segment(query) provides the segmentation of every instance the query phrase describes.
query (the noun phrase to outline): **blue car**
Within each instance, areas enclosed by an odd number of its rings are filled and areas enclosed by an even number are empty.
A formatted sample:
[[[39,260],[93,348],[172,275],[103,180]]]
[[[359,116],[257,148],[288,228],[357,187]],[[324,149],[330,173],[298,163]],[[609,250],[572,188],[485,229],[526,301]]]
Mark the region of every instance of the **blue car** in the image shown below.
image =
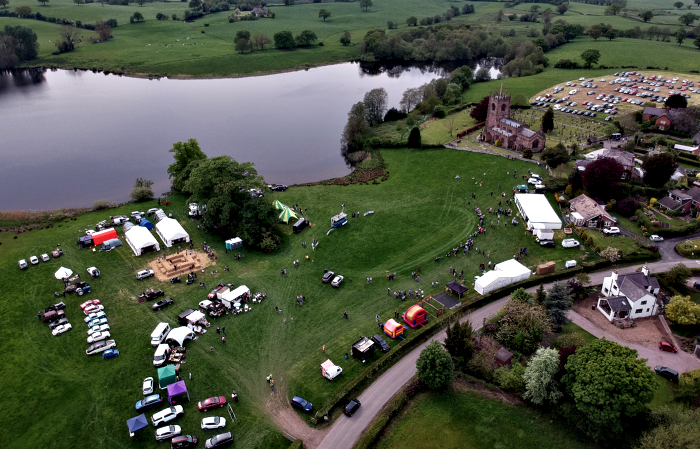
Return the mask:
[[[294,396],[291,401],[291,405],[294,407],[304,411],[305,412],[311,412],[313,407],[311,403],[304,399],[300,397],[296,396]]]
[[[108,322],[107,318],[98,318],[94,319],[88,323],[88,327],[91,327],[100,326],[103,324],[107,324]]]
[[[114,358],[119,356],[119,350],[117,349],[109,349],[105,351],[104,351],[102,355],[102,358],[105,359]]]
[[[161,405],[163,401],[159,394],[154,394],[148,396],[142,400],[136,402],[135,406],[136,410],[145,410]]]
[[[106,315],[104,311],[100,311],[98,312],[92,313],[89,315],[85,317],[84,321],[87,323],[95,319],[100,318],[106,317]]]

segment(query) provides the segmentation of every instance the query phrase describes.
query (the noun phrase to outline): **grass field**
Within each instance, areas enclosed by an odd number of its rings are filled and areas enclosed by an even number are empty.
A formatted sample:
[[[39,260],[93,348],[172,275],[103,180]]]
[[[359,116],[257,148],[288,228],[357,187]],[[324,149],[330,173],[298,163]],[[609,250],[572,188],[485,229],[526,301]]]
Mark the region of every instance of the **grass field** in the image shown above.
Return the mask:
[[[561,334],[572,334],[577,333],[583,336],[586,342],[590,344],[597,339],[596,337],[572,322],[570,322],[562,326]]]
[[[254,291],[267,291],[269,300],[246,315],[213,321],[214,326],[226,326],[227,344],[222,346],[216,334],[209,333],[187,344],[190,352],[183,368],[193,402],[212,395],[228,395],[236,388],[242,400],[234,407],[240,423],[228,427],[237,437],[236,447],[278,448],[288,445],[267,416],[275,407],[287,407],[286,396],[296,394],[307,398],[318,408],[366,367],[360,361],[342,359],[357,336],[377,333],[374,317],[378,314],[384,319],[414,303],[396,301],[387,291],[422,288],[427,295],[441,290],[428,284],[437,280],[441,286],[453,279],[448,273],[450,266],[464,273],[469,288],[480,263],[501,262],[525,246],[530,250],[522,262],[529,267],[552,260],[562,267],[564,260],[585,258],[579,249],[541,249],[521,226],[496,227],[475,238],[475,245],[490,253],[490,260],[474,252],[433,262],[464,241],[476,226],[475,204],[484,209],[498,205],[498,183],[510,192],[512,171],[525,172],[533,164],[491,156],[443,149],[422,151],[383,150],[391,177],[380,185],[298,187],[266,198],[307,207],[312,227],[297,235],[285,234],[282,246],[272,254],[243,251],[245,258],[239,262],[224,254],[223,239],[200,231],[186,217],[185,198],[175,196],[169,209],[189,232],[197,248],[206,240],[220,256],[217,275],[199,273],[208,290],[182,284],[162,283],[153,278],[136,282],[131,264],[143,269],[153,256],[134,257],[127,245],[108,253],[77,250],[73,244],[82,231],[110,215],[131,212],[136,204],[56,222],[51,228],[20,234],[0,233],[3,255],[0,266],[8,274],[1,309],[6,324],[0,329],[2,366],[0,372],[5,380],[0,387],[1,406],[8,411],[0,424],[8,449],[32,446],[109,448],[131,446],[124,421],[135,415],[134,403],[141,398],[140,383],[147,376],[156,376],[148,336],[157,323],[164,320],[174,324],[177,314],[201,301],[216,282],[246,284]],[[35,313],[56,301],[53,294],[62,287],[52,274],[62,265],[86,276],[85,268],[97,265],[103,275],[92,283],[93,293],[80,298],[68,296],[66,312],[75,329],[54,338]],[[86,330],[78,304],[89,297],[103,301],[121,357],[106,361],[84,355]],[[157,313],[135,299],[146,287],[161,288],[176,304]],[[374,210],[373,216],[351,219],[348,225],[327,235],[329,217],[339,212],[344,202],[348,212]],[[58,242],[65,251],[64,257],[19,271],[17,261],[52,250]],[[344,375],[330,383],[320,376],[319,364],[329,357],[344,368]],[[199,415],[193,403],[188,403],[183,417],[175,421],[186,431],[197,434]],[[347,277],[338,290],[320,282],[325,268]],[[301,247],[301,241],[310,242],[314,236],[321,242],[315,253]],[[270,373],[276,380],[275,394],[271,394],[265,378]],[[155,447],[151,435],[135,447]],[[421,280],[417,283],[410,275],[421,265]],[[307,296],[303,307],[295,306],[296,295]],[[471,177],[485,180],[483,188],[472,184]],[[386,282],[386,273],[398,273],[396,281]],[[140,211],[156,205],[152,202],[137,205]],[[303,262],[297,270],[291,264],[296,258]],[[289,270],[287,278],[279,275],[282,268]],[[284,313],[274,314],[274,306],[280,307]],[[343,320],[343,311],[349,311],[349,320]],[[309,252],[311,261],[303,261]]]
[[[607,237],[597,230],[586,230],[586,235],[593,237],[593,247],[599,247],[603,250],[608,247],[612,247],[621,251],[623,256],[627,256],[631,254],[638,253],[640,250],[637,244],[632,238],[624,236]]]
[[[573,449],[595,447],[578,440],[576,435],[570,428],[531,408],[507,404],[470,392],[447,391],[440,393],[428,393],[413,400],[395,420],[385,439],[376,446],[381,449],[393,449],[406,448],[407,444],[416,449],[440,448],[445,449],[492,449],[507,448],[538,449],[544,447],[553,447],[565,449]]]

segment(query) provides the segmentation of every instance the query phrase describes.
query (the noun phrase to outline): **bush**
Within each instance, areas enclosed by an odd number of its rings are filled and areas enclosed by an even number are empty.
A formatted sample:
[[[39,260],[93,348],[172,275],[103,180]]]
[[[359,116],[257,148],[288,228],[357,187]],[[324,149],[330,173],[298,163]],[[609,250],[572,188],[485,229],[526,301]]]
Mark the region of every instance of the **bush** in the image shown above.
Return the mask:
[[[94,210],[103,210],[108,208],[112,205],[111,204],[108,200],[104,199],[100,199],[94,201],[92,206]]]
[[[639,217],[635,215],[632,216],[628,218],[631,222],[635,222],[639,220]]]
[[[513,392],[521,396],[525,391],[525,383],[523,377],[525,370],[525,366],[519,363],[515,363],[513,367],[510,369],[506,367],[501,367],[494,372],[494,381],[504,390]]]
[[[130,197],[136,202],[149,200],[153,198],[153,190],[149,187],[134,187],[130,193]]]
[[[601,252],[601,248],[600,246],[596,246],[595,249],[594,249],[596,253],[600,253]]]
[[[592,246],[594,241],[593,240],[592,236],[589,236],[586,241],[586,243],[590,246]]]
[[[533,155],[533,151],[529,148],[525,148],[522,154],[524,158],[528,159],[532,159]]]
[[[554,339],[551,344],[551,347],[557,349],[567,348],[573,346],[579,348],[587,345],[585,338],[582,334],[576,333],[570,334],[564,334]]]

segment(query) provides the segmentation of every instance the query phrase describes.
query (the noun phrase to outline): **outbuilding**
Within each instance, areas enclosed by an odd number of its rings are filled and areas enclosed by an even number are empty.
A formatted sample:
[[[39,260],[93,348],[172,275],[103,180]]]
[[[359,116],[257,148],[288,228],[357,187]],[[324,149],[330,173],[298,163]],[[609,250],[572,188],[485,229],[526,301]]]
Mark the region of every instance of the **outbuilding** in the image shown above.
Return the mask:
[[[129,245],[136,256],[141,256],[144,252],[153,251],[159,251],[160,249],[158,242],[155,238],[145,227],[135,226],[128,222],[125,226],[125,237],[128,245]]]
[[[546,229],[562,229],[562,222],[558,215],[551,206],[545,195],[541,194],[515,194],[515,202],[520,213],[526,221],[528,228],[532,227],[539,224]]]
[[[182,243],[186,243],[190,241],[190,238],[188,234],[177,220],[165,217],[159,220],[155,226],[156,232],[166,247],[171,247],[175,244]]]

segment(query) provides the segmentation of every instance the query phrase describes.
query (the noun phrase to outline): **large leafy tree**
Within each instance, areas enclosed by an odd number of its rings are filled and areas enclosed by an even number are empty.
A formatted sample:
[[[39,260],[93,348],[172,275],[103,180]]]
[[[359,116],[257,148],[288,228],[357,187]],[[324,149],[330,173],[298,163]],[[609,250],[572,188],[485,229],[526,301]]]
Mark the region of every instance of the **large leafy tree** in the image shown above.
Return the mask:
[[[310,46],[318,39],[316,34],[310,30],[304,30],[294,39],[298,46]]]
[[[472,84],[473,80],[473,72],[470,67],[466,66],[460,67],[452,72],[450,82],[459,85],[464,91]]]
[[[476,120],[479,123],[486,121],[488,112],[489,96],[485,96],[477,105],[476,104],[470,113],[470,116]]]
[[[4,40],[7,47],[7,54],[5,58],[0,53],[0,69],[3,60],[10,61],[15,60],[19,62],[37,58],[39,46],[36,33],[29,28],[20,25],[14,26],[6,25],[3,30],[0,30],[0,38],[7,36],[8,38]],[[5,68],[11,67],[9,63]]]
[[[683,296],[677,295],[672,298],[666,308],[666,314],[671,321],[683,325],[694,325],[700,322],[700,306],[692,301],[689,296]]]
[[[376,88],[366,93],[364,99],[365,115],[365,119],[370,126],[372,126],[381,122],[388,108],[388,94],[384,88]]]
[[[365,119],[365,105],[361,101],[353,105],[348,115],[348,121],[345,126],[341,140],[341,150],[344,155],[355,151],[362,150],[364,146],[364,141],[369,129],[369,126]]]
[[[450,355],[437,340],[432,340],[422,351],[416,363],[419,378],[431,389],[439,389],[447,387],[454,379],[454,367],[452,359]]]
[[[563,144],[560,143],[555,146],[548,148],[541,153],[541,159],[552,168],[555,168],[562,164],[564,164],[569,161],[570,157],[568,153]]]
[[[280,31],[273,36],[274,42],[275,47],[279,49],[284,48],[296,48],[296,43],[292,34],[290,31]]]
[[[657,383],[651,370],[646,365],[646,359],[638,359],[636,351],[603,338],[596,340],[588,346],[579,349],[569,357],[565,366],[566,372],[562,380],[577,409],[586,420],[579,421],[579,426],[591,436],[599,440],[612,437],[625,435],[624,422],[642,413],[647,409],[647,405],[653,398]]]
[[[130,194],[130,197],[135,201],[145,201],[153,198],[153,191],[151,187],[154,181],[141,178],[137,178]]]
[[[600,52],[596,49],[588,49],[581,53],[581,57],[585,63],[584,68],[591,68],[592,64],[597,64],[600,58]]]
[[[687,99],[683,95],[677,94],[669,96],[665,102],[665,107],[674,108],[686,108],[688,104]]]
[[[648,157],[643,163],[642,167],[644,171],[643,181],[651,187],[659,188],[663,186],[670,178],[677,166],[675,159],[670,153],[660,153]]]
[[[586,189],[594,196],[606,199],[610,197],[615,191],[624,173],[624,168],[616,159],[604,157],[597,159],[588,165],[583,173],[583,182]]]
[[[550,133],[554,128],[554,114],[552,108],[548,107],[542,117],[542,122],[541,126],[544,133]]]
[[[566,314],[571,307],[573,301],[570,295],[568,286],[564,283],[555,283],[549,291],[548,291],[544,301],[545,308],[554,326],[558,328],[567,323],[568,321]]]
[[[199,162],[207,159],[207,155],[202,152],[196,139],[190,139],[186,142],[176,142],[168,152],[174,153],[175,162],[169,166],[167,171],[170,179],[172,179],[173,187],[177,190],[181,190],[184,184],[188,179],[191,171]]]
[[[651,420],[656,426],[644,434],[640,440],[639,445],[639,449],[678,449],[695,447],[700,439],[700,408],[693,409],[682,407],[668,407],[666,406],[652,413]]]
[[[691,276],[692,272],[687,266],[682,263],[678,263],[665,273],[664,277],[667,282],[673,284],[683,284]]]
[[[542,405],[545,401],[555,403],[563,396],[559,383],[556,379],[556,375],[560,368],[560,358],[558,350],[550,348],[544,348],[540,347],[533,356],[528,365],[523,376],[525,383],[525,393],[523,397],[538,405]]]
[[[694,135],[698,130],[698,125],[700,118],[700,107],[696,106],[688,106],[685,110],[681,116],[674,120],[673,125],[674,129],[679,132],[691,135]]]
[[[444,342],[444,347],[457,363],[460,366],[464,366],[471,358],[475,348],[471,338],[473,330],[471,324],[467,319],[465,322],[460,324],[457,320],[452,327],[448,326],[446,330],[446,338]]]

